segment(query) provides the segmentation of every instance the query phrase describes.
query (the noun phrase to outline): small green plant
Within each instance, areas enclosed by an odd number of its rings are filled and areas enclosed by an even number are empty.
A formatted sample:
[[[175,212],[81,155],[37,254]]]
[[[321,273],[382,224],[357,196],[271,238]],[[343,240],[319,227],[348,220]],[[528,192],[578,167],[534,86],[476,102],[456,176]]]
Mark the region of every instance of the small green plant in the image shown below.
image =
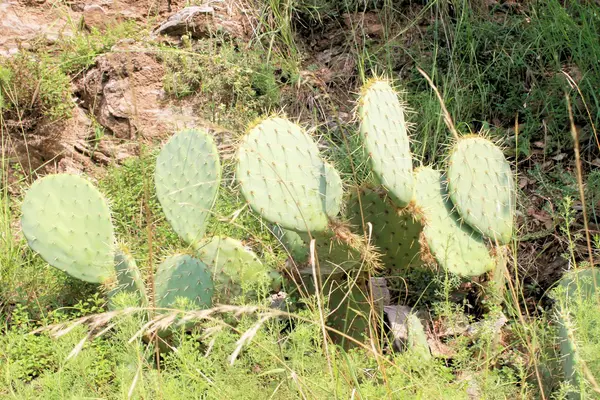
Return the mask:
[[[267,112],[279,105],[281,95],[277,75],[278,66],[281,62],[277,58],[267,59],[263,52],[250,48],[238,48],[247,45],[222,39],[218,37],[195,42],[187,38],[184,49],[165,49],[159,54],[167,70],[162,82],[166,93],[176,98],[183,98],[197,94],[205,114],[214,122],[221,124],[224,119],[232,125],[245,125],[247,121],[237,121],[240,115],[249,115],[251,119],[263,112]]]
[[[13,57],[0,59],[0,107],[5,121],[10,120],[26,126],[36,120],[44,117],[53,120],[65,119],[70,117],[73,106],[71,99],[70,79],[48,55],[40,55],[33,53],[22,52]]]

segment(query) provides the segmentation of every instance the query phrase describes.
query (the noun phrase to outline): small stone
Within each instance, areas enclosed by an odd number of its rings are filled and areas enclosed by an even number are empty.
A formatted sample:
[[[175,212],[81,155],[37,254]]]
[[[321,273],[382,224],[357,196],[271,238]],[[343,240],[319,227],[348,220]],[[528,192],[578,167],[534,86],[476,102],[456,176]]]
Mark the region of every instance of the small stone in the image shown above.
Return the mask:
[[[103,32],[113,22],[113,18],[108,15],[104,9],[104,8],[98,5],[88,5],[84,7],[83,15],[83,19],[85,26],[89,29],[95,28]]]

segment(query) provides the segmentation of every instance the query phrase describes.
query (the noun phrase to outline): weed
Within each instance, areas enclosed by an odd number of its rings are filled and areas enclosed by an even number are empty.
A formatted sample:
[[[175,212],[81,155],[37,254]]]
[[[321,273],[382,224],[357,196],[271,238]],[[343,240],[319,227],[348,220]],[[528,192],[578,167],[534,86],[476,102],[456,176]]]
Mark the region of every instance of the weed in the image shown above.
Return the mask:
[[[73,104],[71,100],[70,78],[59,69],[48,55],[37,55],[30,53],[19,53],[18,55],[0,61],[0,94],[3,115],[6,122],[10,121],[18,126],[31,126],[32,121],[45,117],[51,120],[64,119],[70,117]]]
[[[228,126],[238,128],[263,113],[267,113],[279,105],[280,93],[277,72],[281,67],[277,65],[277,61],[267,59],[262,51],[250,48],[242,49],[240,44],[217,38],[194,42],[188,41],[188,46],[183,50],[165,50],[159,53],[166,67],[166,73],[164,79],[164,88],[168,94],[177,98],[183,98],[197,93],[204,115],[214,123],[221,124],[226,121]],[[240,122],[237,118],[243,118]]]

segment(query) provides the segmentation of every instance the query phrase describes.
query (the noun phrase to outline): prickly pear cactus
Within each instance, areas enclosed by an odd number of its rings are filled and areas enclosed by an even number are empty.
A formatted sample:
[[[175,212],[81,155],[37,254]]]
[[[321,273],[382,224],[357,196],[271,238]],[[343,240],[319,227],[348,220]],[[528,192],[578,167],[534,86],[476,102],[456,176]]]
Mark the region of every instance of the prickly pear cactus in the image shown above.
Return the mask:
[[[323,233],[314,234],[316,258],[319,264],[319,270],[322,275],[327,275],[335,273],[339,273],[360,267],[361,263],[361,258],[360,253],[345,242],[339,239],[332,233],[327,232]],[[308,234],[304,233],[298,233],[293,231],[279,230],[277,234],[281,241],[286,252],[291,255],[296,263],[300,273],[305,274],[312,274],[312,266],[308,265],[310,261],[310,238]]]
[[[95,283],[102,283],[114,277],[115,239],[109,208],[106,200],[89,181],[79,176],[66,174],[56,174],[39,179],[32,184],[23,201],[21,223],[23,233],[30,247],[51,265],[78,279]]]
[[[294,261],[300,264],[303,264],[309,261],[309,248],[304,238],[298,233],[293,231],[282,229],[279,225],[275,225],[272,231],[287,253]]]
[[[210,271],[215,287],[215,297],[219,300],[226,300],[242,294],[244,289],[251,290],[256,289],[265,284],[277,284],[274,271],[259,260],[255,253],[248,249],[238,240],[228,237],[214,237],[199,246],[197,251],[199,259],[210,266]]]
[[[598,303],[593,301],[598,295],[597,287],[600,283],[600,271],[597,269],[585,268],[568,273],[559,281],[562,288],[557,303],[556,308],[558,327],[558,336],[564,376],[574,390],[567,395],[570,400],[586,398],[586,387],[585,380],[582,374],[582,367],[581,363],[582,357],[578,341],[582,339],[578,333],[580,329],[576,325],[576,315],[586,314],[586,320],[595,320],[589,317],[589,313],[598,313]],[[591,333],[587,327],[587,335]]]
[[[389,192],[397,206],[403,207],[409,204],[413,198],[414,184],[412,157],[404,114],[405,110],[398,98],[397,94],[387,81],[375,79],[365,85],[359,102],[360,132],[369,157],[372,170],[383,186]]]
[[[316,144],[309,135],[297,125],[283,118],[273,117],[264,120],[252,128],[243,139],[239,149],[236,176],[243,195],[253,209],[269,222],[279,224],[282,228],[302,232],[323,232],[328,229],[329,218],[339,210],[341,198],[341,181],[336,171],[323,161]]]
[[[214,287],[209,268],[206,264],[197,259],[185,254],[179,254],[171,256],[165,260],[158,266],[155,279],[155,299],[157,307],[162,308],[168,308],[174,305],[178,297],[182,297],[187,299],[196,304],[198,307],[207,308],[211,306]]]
[[[500,149],[488,139],[477,136],[468,136],[458,140],[452,149],[449,157],[447,174],[448,190],[451,199],[462,219],[472,227],[493,240],[497,239],[500,244],[507,244],[512,237],[516,201],[514,181],[510,166]]]
[[[408,212],[403,212],[395,207],[385,198],[385,194],[379,193],[369,188],[359,188],[360,198],[354,192],[350,202],[348,213],[351,223],[361,231],[363,217],[365,224],[371,223],[372,227],[371,233],[372,237],[371,241],[378,249],[382,255],[381,262],[391,271],[405,270],[410,267],[420,267],[423,263],[420,257],[420,247],[419,240],[422,229],[422,225]],[[368,225],[366,234],[369,234]]]
[[[167,219],[177,234],[188,243],[193,245],[203,238],[210,213],[216,199],[221,178],[221,170],[218,152],[212,137],[206,132],[193,129],[188,129],[175,134],[161,150],[156,162],[155,179],[156,193]]]
[[[326,319],[326,325],[331,328],[351,337],[359,342],[364,342],[369,334],[369,321],[371,309],[368,299],[366,295],[367,291],[364,287],[357,283],[350,285],[343,276],[336,274],[323,279],[322,286],[320,292],[325,301],[323,305],[329,312]],[[345,348],[355,347],[356,343],[329,329],[328,333],[334,342]],[[310,295],[316,295],[313,276],[307,276],[302,280]]]
[[[325,195],[325,213],[331,218],[336,218],[340,212],[343,196],[343,186],[341,178],[336,169],[328,163],[324,163],[325,189],[324,191]]]
[[[114,261],[116,276],[116,281],[111,284],[109,288],[108,295],[109,299],[121,292],[128,292],[137,294],[140,298],[142,306],[148,306],[148,302],[147,298],[145,285],[143,279],[135,261],[135,260],[128,251],[123,248],[117,248]]]
[[[432,358],[431,351],[427,339],[426,333],[421,321],[416,314],[412,313],[407,316],[407,335],[408,333],[407,343],[408,349],[416,354],[418,354],[421,359],[428,360]]]
[[[446,186],[439,171],[426,167],[416,170],[416,204],[420,211],[423,225],[423,235],[430,251],[439,264],[451,272],[463,276],[477,276],[489,271],[494,267],[495,263],[480,235],[465,224],[460,224],[457,217],[452,211],[452,205],[447,198]]]

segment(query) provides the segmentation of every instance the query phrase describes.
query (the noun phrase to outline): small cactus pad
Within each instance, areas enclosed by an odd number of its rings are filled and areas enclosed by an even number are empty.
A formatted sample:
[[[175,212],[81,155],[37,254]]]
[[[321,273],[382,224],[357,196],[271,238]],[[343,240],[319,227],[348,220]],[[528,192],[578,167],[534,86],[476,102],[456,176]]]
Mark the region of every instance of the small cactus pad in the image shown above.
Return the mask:
[[[215,289],[220,300],[227,299],[241,294],[243,289],[256,289],[262,284],[271,284],[274,277],[271,274],[272,270],[261,262],[256,255],[239,241],[233,238],[217,236],[201,244],[198,248],[197,253],[199,258],[208,265],[215,283]]]
[[[447,172],[448,190],[451,199],[462,219],[472,227],[493,240],[497,239],[500,244],[507,244],[512,237],[515,208],[515,186],[510,166],[500,149],[494,143],[482,137],[470,136],[459,140],[450,153]]]
[[[21,221],[23,233],[30,247],[51,265],[78,279],[95,283],[101,283],[114,276],[115,238],[108,205],[105,199],[91,183],[82,177],[66,174],[48,175],[34,182],[25,197],[22,206],[22,217]]]
[[[282,229],[279,225],[274,225],[273,232],[275,236],[281,243],[292,259],[298,263],[304,263],[308,262],[309,254],[309,249],[303,237],[299,233],[292,231]]]
[[[582,371],[580,348],[577,341],[586,339],[578,333],[586,330],[576,323],[582,320],[575,315],[597,313],[597,297],[599,292],[596,287],[600,284],[600,271],[596,268],[585,268],[569,272],[561,278],[560,285],[562,290],[557,298],[556,308],[558,327],[558,338],[564,375],[566,380],[573,386],[574,392],[570,392],[569,399],[575,399],[586,398],[584,378]]]
[[[409,267],[421,266],[419,238],[422,230],[422,225],[408,213],[402,213],[393,206],[385,196],[369,188],[359,189],[360,197],[360,204],[357,194],[353,193],[348,209],[348,213],[351,223],[357,227],[362,232],[361,206],[365,224],[370,222],[372,226],[372,236],[371,243],[376,246],[382,255],[381,261],[390,271],[404,270]],[[367,226],[367,230],[366,234],[369,234]]]
[[[440,172],[428,167],[422,167],[416,174],[416,184],[419,189],[416,192],[416,200],[417,206],[420,210],[424,226],[423,234],[430,251],[440,265],[455,274],[468,277],[480,275],[492,269],[495,263],[491,256],[480,235],[464,224],[461,226],[456,215],[452,211],[452,205],[449,201],[443,180]]]
[[[431,351],[427,340],[427,336],[425,330],[421,321],[417,315],[412,313],[407,316],[407,332],[408,336],[407,341],[408,349],[417,354],[424,360],[428,360],[432,358]]]
[[[263,121],[250,130],[243,140],[239,149],[236,175],[241,187],[241,192],[252,208],[270,222],[278,224],[283,228],[298,231],[309,231],[322,232],[327,229],[329,221],[328,216],[339,211],[341,196],[341,180],[321,158],[316,144],[309,135],[297,125],[283,118],[273,117]]]
[[[217,195],[221,177],[221,170],[218,152],[212,137],[206,132],[193,129],[181,131],[173,136],[161,150],[156,162],[155,179],[156,193],[167,219],[177,234],[189,244],[194,244],[204,236],[209,216]]]
[[[413,198],[414,182],[412,159],[403,108],[394,89],[385,80],[372,80],[363,89],[359,105],[359,112],[361,123],[360,130],[361,136],[369,156],[372,169],[384,188],[388,190],[397,206],[403,207],[409,204]]]
[[[157,307],[163,308],[167,308],[171,307],[175,304],[178,297],[183,297],[196,304],[198,307],[207,308],[211,306],[214,287],[208,266],[197,259],[185,254],[178,254],[168,258],[158,266],[155,279],[156,301]]]
[[[331,218],[334,218],[338,216],[342,204],[343,192],[343,186],[341,178],[336,169],[328,163],[324,163],[325,181],[326,186],[324,191],[326,196],[325,209],[326,214]]]
[[[348,282],[330,280],[323,284],[322,294],[328,298],[326,306],[330,313],[326,322],[328,326],[349,336],[360,342],[364,343],[369,334],[369,320],[371,309],[370,304],[364,289],[355,284],[349,287]],[[328,332],[334,341],[345,348],[351,348],[356,346],[356,343],[332,331]]]
[[[148,304],[144,282],[134,258],[125,250],[120,248],[116,250],[115,257],[115,264],[116,280],[108,293],[108,297],[111,298],[121,292],[128,292],[135,293],[139,296],[143,306],[147,306]]]
[[[315,250],[321,274],[327,275],[334,273],[338,274],[354,268],[358,268],[361,264],[361,258],[359,252],[353,249],[347,244],[339,240],[331,233],[327,232],[312,235],[315,240]],[[285,248],[291,255],[295,262],[297,263],[301,273],[305,273],[312,274],[312,267],[307,265],[310,261],[310,236],[306,233],[297,233],[292,231],[280,230],[279,236]]]

